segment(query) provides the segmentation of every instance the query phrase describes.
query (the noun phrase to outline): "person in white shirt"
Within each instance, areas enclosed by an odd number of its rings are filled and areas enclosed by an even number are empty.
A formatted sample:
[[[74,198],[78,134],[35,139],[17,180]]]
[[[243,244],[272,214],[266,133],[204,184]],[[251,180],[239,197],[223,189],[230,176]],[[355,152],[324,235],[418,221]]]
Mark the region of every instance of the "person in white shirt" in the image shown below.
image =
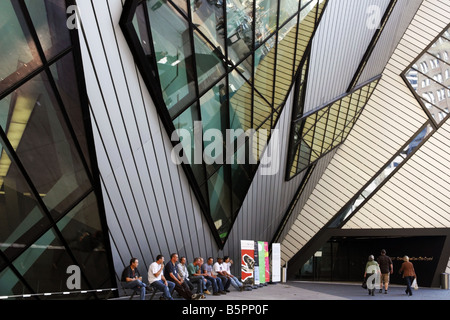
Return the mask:
[[[225,271],[223,264],[223,259],[219,257],[213,266],[213,270],[216,276],[220,278],[222,281],[223,287],[225,292],[230,292],[228,289],[231,284],[231,279]]]
[[[167,281],[163,275],[164,267],[164,258],[162,255],[158,255],[155,262],[154,262],[149,266],[148,275],[148,280],[150,285],[163,292],[163,296],[161,298],[165,300],[173,300],[172,293],[176,284],[171,281]]]
[[[231,285],[236,289],[240,291],[244,291],[244,287],[241,281],[235,276],[231,274],[231,268],[232,260],[228,257],[230,256],[224,256],[224,261],[223,263],[224,269],[227,274],[230,278],[231,282]]]

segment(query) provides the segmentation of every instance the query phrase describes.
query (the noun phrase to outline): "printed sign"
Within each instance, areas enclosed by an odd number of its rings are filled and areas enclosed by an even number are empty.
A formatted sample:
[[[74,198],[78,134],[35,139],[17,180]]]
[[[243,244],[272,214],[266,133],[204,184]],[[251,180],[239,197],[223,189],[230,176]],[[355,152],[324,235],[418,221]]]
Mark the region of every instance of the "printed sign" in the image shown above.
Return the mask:
[[[255,265],[254,256],[255,251],[254,248],[254,241],[246,240],[241,240],[241,278],[244,285],[254,285],[254,269]]]

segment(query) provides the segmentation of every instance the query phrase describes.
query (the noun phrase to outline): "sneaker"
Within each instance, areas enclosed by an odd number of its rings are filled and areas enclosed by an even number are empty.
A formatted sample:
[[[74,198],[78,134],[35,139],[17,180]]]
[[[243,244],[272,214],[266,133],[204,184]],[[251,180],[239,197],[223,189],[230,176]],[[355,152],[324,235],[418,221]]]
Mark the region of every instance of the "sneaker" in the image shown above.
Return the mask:
[[[220,296],[220,293],[216,292],[217,293],[213,293],[214,296]]]
[[[201,295],[199,294],[193,294],[191,297],[192,300],[196,300],[200,299]]]
[[[224,294],[225,296],[226,292],[224,291],[219,291],[220,294]]]
[[[203,294],[201,294],[201,299],[205,299],[207,297]]]
[[[231,291],[227,289],[224,291],[228,293]]]
[[[382,293],[382,289],[379,289],[379,293]]]
[[[386,289],[384,293],[387,294],[388,292]]]
[[[212,293],[207,290],[202,291],[205,293],[203,294],[212,295],[210,294]]]

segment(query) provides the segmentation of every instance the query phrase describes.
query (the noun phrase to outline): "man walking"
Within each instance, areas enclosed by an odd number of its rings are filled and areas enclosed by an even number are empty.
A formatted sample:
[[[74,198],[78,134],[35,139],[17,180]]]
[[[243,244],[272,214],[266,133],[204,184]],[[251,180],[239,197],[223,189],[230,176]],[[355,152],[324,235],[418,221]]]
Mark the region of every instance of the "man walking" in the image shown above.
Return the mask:
[[[381,250],[381,254],[378,258],[377,261],[379,265],[381,273],[381,277],[379,293],[382,293],[383,283],[384,283],[385,290],[385,294],[389,293],[388,292],[388,289],[390,274],[394,273],[393,272],[393,265],[392,261],[390,257],[386,255],[386,251],[387,250],[383,249]]]

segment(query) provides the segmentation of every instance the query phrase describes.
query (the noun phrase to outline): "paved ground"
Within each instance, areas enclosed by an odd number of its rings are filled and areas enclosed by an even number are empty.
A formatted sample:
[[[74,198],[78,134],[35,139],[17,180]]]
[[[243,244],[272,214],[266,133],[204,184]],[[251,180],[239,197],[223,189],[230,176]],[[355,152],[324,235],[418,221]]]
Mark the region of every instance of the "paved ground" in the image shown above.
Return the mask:
[[[315,282],[289,281],[291,282],[273,284],[248,291],[239,292],[230,286],[230,292],[225,295],[217,296],[207,295],[205,301],[226,300],[230,301],[235,300],[243,301],[248,300],[258,301],[271,300],[450,300],[450,290],[445,290],[437,288],[420,288],[414,291],[412,296],[407,296],[405,293],[406,286],[391,285],[387,294],[375,292],[375,296],[369,296],[367,290],[361,288],[360,283],[331,283]],[[153,299],[158,300],[159,294]]]

